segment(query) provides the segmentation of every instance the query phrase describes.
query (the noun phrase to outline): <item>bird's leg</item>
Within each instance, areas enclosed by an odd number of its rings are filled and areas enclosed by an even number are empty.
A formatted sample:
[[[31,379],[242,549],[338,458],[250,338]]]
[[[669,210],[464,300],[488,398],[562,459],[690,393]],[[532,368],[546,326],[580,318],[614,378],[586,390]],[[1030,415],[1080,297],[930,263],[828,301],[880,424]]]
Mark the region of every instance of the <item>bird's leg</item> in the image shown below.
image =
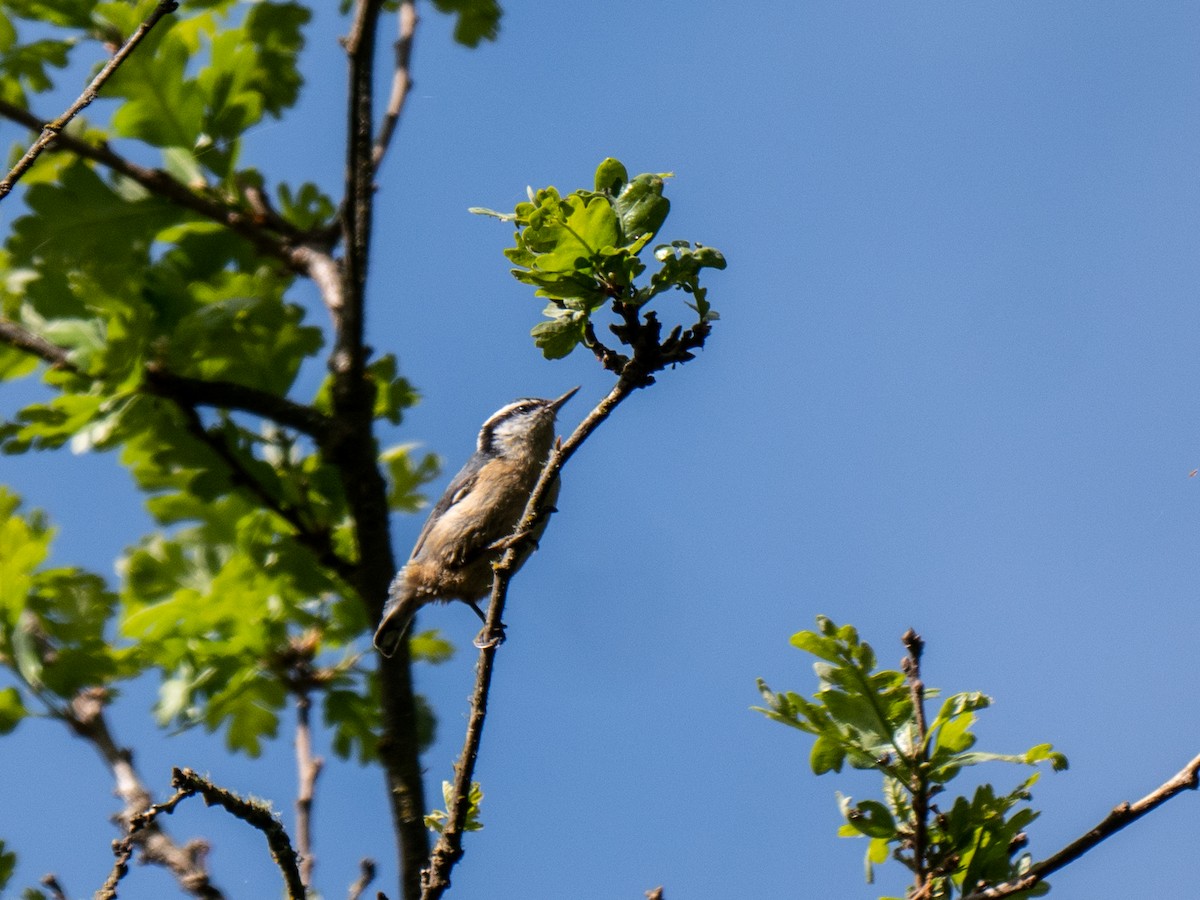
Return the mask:
[[[484,628],[479,633],[473,641],[473,645],[479,649],[497,646],[505,641],[505,626],[502,622],[497,624],[497,633],[493,635],[487,629],[487,617],[479,606],[477,601],[467,601],[469,606],[474,610],[484,624]]]

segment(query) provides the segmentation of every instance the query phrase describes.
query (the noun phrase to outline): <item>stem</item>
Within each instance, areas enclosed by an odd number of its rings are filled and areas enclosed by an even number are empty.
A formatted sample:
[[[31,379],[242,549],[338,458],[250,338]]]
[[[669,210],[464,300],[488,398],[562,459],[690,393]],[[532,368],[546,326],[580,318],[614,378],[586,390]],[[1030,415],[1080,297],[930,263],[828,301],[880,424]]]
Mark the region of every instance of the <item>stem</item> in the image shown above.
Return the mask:
[[[40,136],[0,183],[0,200],[7,196],[20,178],[25,174],[44,150],[55,140],[70,121],[96,98],[100,89],[122,63],[129,57],[149,31],[162,18],[177,9],[178,3],[173,0],[160,0],[153,12],[140,25],[95,77],[85,90],[66,111],[55,120],[43,125]]]
[[[296,838],[297,852],[300,857],[300,877],[305,887],[311,887],[315,859],[312,842],[312,814],[315,784],[323,768],[323,759],[313,756],[310,723],[311,697],[305,690],[296,697],[297,723],[295,739],[295,747],[298,775],[298,787],[296,803]]]
[[[925,699],[925,687],[920,675],[920,663],[924,642],[917,633],[910,628],[901,638],[908,653],[901,666],[909,682],[918,734],[911,751],[911,762],[912,770],[908,787],[912,797],[913,819],[913,850],[916,879],[914,886],[914,896],[926,897],[930,889],[931,876],[928,855],[928,833],[929,801],[926,751],[927,722],[924,705]]]
[[[1024,876],[1014,881],[972,892],[961,900],[999,900],[1031,889],[1050,875],[1073,862],[1119,831],[1141,818],[1185,790],[1196,790],[1200,784],[1200,754],[1176,774],[1153,791],[1134,803],[1124,802],[1115,807],[1106,817],[1086,833],[1050,857],[1033,865]]]

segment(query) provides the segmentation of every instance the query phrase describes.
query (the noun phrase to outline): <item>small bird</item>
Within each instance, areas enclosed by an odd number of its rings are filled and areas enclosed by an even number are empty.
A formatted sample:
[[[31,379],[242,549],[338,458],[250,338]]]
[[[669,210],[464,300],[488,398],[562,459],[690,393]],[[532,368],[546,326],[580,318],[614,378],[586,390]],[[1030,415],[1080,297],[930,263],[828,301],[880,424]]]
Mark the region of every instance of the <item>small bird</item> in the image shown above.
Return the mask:
[[[554,439],[556,412],[578,391],[576,387],[556,399],[523,398],[509,403],[486,420],[479,432],[476,451],[449,485],[423,527],[407,564],[398,572],[389,589],[389,598],[374,637],[374,645],[385,657],[393,655],[420,606],[435,601],[463,600],[486,622],[477,602],[491,590],[494,565],[520,520],[529,497],[547,461]],[[546,503],[554,503],[555,484]],[[533,541],[546,525],[544,520]]]

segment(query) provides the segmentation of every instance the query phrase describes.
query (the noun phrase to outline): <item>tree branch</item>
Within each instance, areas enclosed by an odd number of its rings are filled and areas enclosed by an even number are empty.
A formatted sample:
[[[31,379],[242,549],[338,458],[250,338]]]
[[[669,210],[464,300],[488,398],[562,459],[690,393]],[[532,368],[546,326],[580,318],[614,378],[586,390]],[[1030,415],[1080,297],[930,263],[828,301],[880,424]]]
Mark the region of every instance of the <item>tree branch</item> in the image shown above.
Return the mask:
[[[470,805],[469,796],[486,715],[495,655],[503,636],[502,620],[508,585],[522,556],[522,546],[530,537],[536,524],[547,512],[544,508],[545,499],[566,463],[578,448],[627,396],[639,387],[639,379],[622,375],[612,390],[585,418],[567,440],[555,447],[528,500],[509,547],[495,566],[493,587],[476,670],[476,680],[462,752],[455,766],[455,777],[445,825],[430,858],[429,868],[423,873],[423,900],[438,900],[449,887],[452,869],[463,855],[462,840]]]
[[[172,784],[179,792],[158,811],[170,813],[180,801],[199,793],[207,806],[220,806],[235,817],[244,821],[264,834],[272,856],[284,879],[289,900],[305,900],[306,892],[300,876],[297,857],[284,827],[266,804],[243,799],[235,794],[214,784],[189,768],[172,770]]]
[[[927,858],[928,848],[929,795],[927,778],[926,755],[927,722],[925,708],[925,686],[920,675],[920,661],[925,643],[914,630],[909,628],[901,638],[908,654],[902,662],[902,668],[908,681],[918,733],[911,755],[911,774],[907,786],[912,798],[913,825],[912,844],[914,873],[916,877],[913,896],[924,896],[929,892],[931,878]]]
[[[314,245],[306,245],[302,234],[298,232],[280,235],[258,222],[254,216],[242,212],[233,207],[196,192],[163,170],[139,165],[114,152],[107,144],[94,145],[62,131],[54,136],[54,147],[105,166],[137,183],[152,193],[226,227],[244,238],[265,255],[279,260],[288,268],[298,274],[316,276],[311,272],[315,257],[328,254],[319,241]],[[0,116],[35,130],[42,129],[40,118],[21,107],[0,98]]]
[[[223,893],[211,883],[204,863],[209,846],[203,841],[191,841],[181,847],[172,840],[151,817],[136,829],[133,824],[152,809],[150,793],[142,781],[133,764],[131,751],[118,745],[112,736],[103,713],[109,696],[103,688],[92,688],[82,692],[59,714],[71,730],[94,747],[112,772],[116,785],[116,793],[125,806],[117,817],[128,832],[120,844],[124,844],[123,856],[126,867],[135,847],[140,847],[144,861],[164,866],[172,872],[183,890],[196,897],[206,900],[223,900]],[[121,875],[110,876],[114,898],[116,884]],[[118,852],[119,863],[123,852]]]
[[[378,466],[378,447],[374,432],[374,386],[365,373],[368,351],[363,341],[366,275],[368,270],[373,200],[373,70],[376,36],[382,0],[357,0],[350,33],[344,42],[349,62],[345,188],[341,214],[344,248],[339,304],[332,306],[336,334],[329,362],[333,418],[339,425],[321,449],[339,472],[353,520],[359,560],[353,584],[372,622],[379,620],[396,567],[392,551],[386,481]],[[386,777],[398,847],[401,893],[405,900],[419,900],[421,871],[429,852],[429,836],[424,824],[425,804],[417,728],[417,711],[408,645],[405,641],[391,658],[378,657],[384,734],[378,749]]]
[[[177,374],[156,363],[149,363],[145,371],[145,383],[153,393],[188,406],[206,406],[248,412],[311,436],[319,443],[325,439],[333,427],[330,417],[310,406],[297,403],[283,396],[229,381],[199,379]]]
[[[205,427],[195,407],[174,399],[174,403],[183,415],[186,428],[194,438],[209,448],[227,467],[234,485],[246,488],[265,507],[288,523],[294,529],[296,541],[313,552],[319,562],[331,569],[346,582],[353,583],[356,577],[356,566],[336,553],[329,530],[315,526],[303,520],[300,510],[281,501],[250,471],[225,440]]]
[[[79,373],[79,369],[70,361],[68,351],[29,331],[11,319],[0,317],[0,341],[38,357],[55,368]]]
[[[392,86],[387,109],[381,123],[372,151],[372,169],[378,173],[412,87],[411,70],[411,58],[415,31],[419,21],[414,0],[402,0],[398,13],[398,25],[399,35],[394,45],[395,65]]]
[[[95,77],[85,90],[65,112],[53,121],[39,126],[41,130],[39,137],[0,183],[0,201],[9,194],[15,184],[29,169],[40,155],[61,133],[64,128],[78,113],[95,100],[100,89],[116,70],[132,53],[146,35],[160,19],[177,9],[178,3],[173,0],[160,0],[152,13],[140,25]]]
[[[360,875],[350,887],[348,894],[348,900],[359,900],[376,876],[376,864],[371,858],[363,858],[360,862]]]
[[[323,760],[313,755],[310,722],[311,698],[306,690],[297,696],[297,722],[295,742],[298,782],[296,805],[296,828],[298,852],[301,858],[300,867],[301,879],[306,886],[312,885],[312,874],[315,862],[312,840],[312,814],[315,785],[323,766]]]
[[[1174,776],[1147,795],[1134,803],[1124,802],[1115,807],[1109,814],[1088,832],[1048,858],[1035,864],[1020,879],[975,891],[962,900],[999,900],[1030,889],[1055,872],[1063,868],[1091,850],[1106,839],[1160,806],[1184,790],[1196,790],[1200,783],[1200,756],[1196,756]]]

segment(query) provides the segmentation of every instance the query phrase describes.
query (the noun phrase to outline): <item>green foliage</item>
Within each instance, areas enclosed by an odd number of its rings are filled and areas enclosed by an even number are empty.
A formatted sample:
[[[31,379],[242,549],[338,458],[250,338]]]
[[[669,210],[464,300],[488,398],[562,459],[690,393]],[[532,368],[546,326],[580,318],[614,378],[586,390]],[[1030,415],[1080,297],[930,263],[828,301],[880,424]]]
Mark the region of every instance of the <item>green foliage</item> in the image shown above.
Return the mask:
[[[479,782],[472,782],[468,797],[468,811],[462,826],[464,832],[480,831],[484,827],[479,817],[483,794]],[[424,820],[427,827],[432,831],[441,834],[449,816],[445,810],[436,809],[426,816]],[[449,807],[454,798],[452,782],[443,781],[442,787],[444,803]]]
[[[106,625],[115,612],[117,599],[99,576],[73,568],[44,568],[53,534],[42,513],[20,514],[20,498],[0,487],[0,661],[16,675],[22,687],[51,708],[58,708],[86,687],[102,687],[135,673],[138,666],[131,650],[112,647],[105,638]],[[0,692],[0,734],[12,731],[28,713],[20,691],[12,686]]]
[[[0,840],[0,891],[3,891],[12,876],[15,869],[17,858],[15,853],[7,849],[4,841]]]
[[[648,269],[642,255],[667,218],[671,204],[664,194],[665,180],[671,173],[644,173],[630,179],[623,163],[608,157],[596,169],[593,190],[580,189],[563,197],[554,186],[529,192],[529,202],[519,203],[511,215],[475,207],[471,211],[516,223],[515,247],[504,250],[516,279],[536,288],[535,294],[550,301],[543,314],[550,320],[536,325],[531,333],[546,358],[563,358],[580,344],[594,345],[589,329],[593,314],[609,304],[639,311],[665,291],[677,289],[689,294],[700,324],[718,319],[706,300],[707,289],[700,285],[700,273],[703,268],[724,269],[726,264],[722,254],[713,248],[678,240],[654,247],[653,255],[660,267],[640,286],[637,279]]]
[[[839,795],[839,805],[847,823],[838,831],[841,836],[869,838],[865,861],[868,881],[873,880],[873,867],[892,856],[914,871],[929,872],[932,878],[931,899],[965,895],[986,884],[997,884],[1021,876],[1032,862],[1023,852],[1024,830],[1039,814],[1026,805],[1038,772],[1007,793],[998,793],[989,783],[978,786],[971,795],[946,799],[947,785],[965,768],[994,760],[1032,766],[1047,761],[1055,771],[1067,768],[1067,759],[1046,743],[1016,755],[974,751],[976,714],[991,702],[981,693],[958,693],[944,700],[935,718],[925,723],[924,700],[936,690],[915,691],[910,673],[876,669],[876,654],[851,625],[838,626],[825,617],[818,617],[818,630],[797,632],[790,643],[816,658],[817,690],[810,698],[791,692],[772,692],[760,678],[759,687],[766,705],[755,708],[771,719],[815,736],[809,762],[814,774],[841,772],[844,764],[883,775],[882,800],[855,800]],[[1050,888],[1043,884],[1019,896],[1037,896]]]

